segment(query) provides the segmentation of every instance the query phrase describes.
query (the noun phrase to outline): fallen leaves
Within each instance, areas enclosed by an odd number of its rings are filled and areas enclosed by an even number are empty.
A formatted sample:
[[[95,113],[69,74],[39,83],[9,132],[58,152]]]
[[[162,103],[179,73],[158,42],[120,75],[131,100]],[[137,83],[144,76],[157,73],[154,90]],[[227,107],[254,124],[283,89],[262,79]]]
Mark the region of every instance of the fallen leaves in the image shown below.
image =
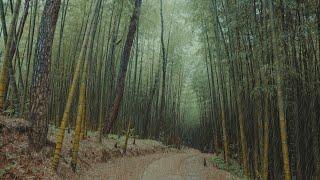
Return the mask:
[[[1,127],[0,136],[0,178],[9,179],[57,179],[61,178],[68,179],[77,177],[77,173],[86,171],[94,164],[101,163],[114,159],[121,158],[124,156],[140,156],[160,152],[171,151],[165,146],[159,142],[151,140],[144,140],[136,139],[134,145],[133,143],[134,139],[129,139],[128,149],[127,153],[124,154],[122,147],[124,141],[124,137],[110,136],[114,138],[103,138],[101,144],[97,140],[98,135],[93,132],[89,132],[90,136],[80,142],[79,156],[77,166],[77,172],[73,172],[70,166],[71,159],[70,152],[72,145],[73,132],[71,131],[65,133],[65,139],[62,150],[62,156],[57,173],[51,169],[51,159],[53,152],[56,130],[57,129],[50,125],[48,137],[50,144],[39,152],[31,151],[28,145],[28,138],[25,129],[28,129],[28,123],[21,119],[13,119],[0,117],[0,123]],[[113,146],[118,143],[118,147]]]

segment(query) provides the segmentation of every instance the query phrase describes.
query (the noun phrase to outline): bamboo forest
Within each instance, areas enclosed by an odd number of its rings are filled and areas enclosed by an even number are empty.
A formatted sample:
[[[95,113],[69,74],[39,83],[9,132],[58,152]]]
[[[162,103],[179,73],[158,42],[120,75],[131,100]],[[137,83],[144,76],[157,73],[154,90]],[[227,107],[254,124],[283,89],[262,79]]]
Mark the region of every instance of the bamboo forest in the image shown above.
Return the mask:
[[[275,180],[320,180],[320,0],[0,0],[0,179],[88,179],[125,180],[208,180],[250,179]]]

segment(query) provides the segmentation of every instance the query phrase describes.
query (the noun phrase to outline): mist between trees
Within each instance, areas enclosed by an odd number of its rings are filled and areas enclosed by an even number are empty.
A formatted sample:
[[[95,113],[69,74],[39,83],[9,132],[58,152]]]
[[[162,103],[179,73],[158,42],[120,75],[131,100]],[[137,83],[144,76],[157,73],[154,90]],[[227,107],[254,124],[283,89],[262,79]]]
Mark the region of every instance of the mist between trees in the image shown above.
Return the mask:
[[[222,154],[227,165],[233,158],[240,163],[246,176],[259,179],[320,179],[319,141],[320,93],[320,2],[315,0],[304,1],[296,0],[196,0],[45,0],[0,0],[1,31],[0,52],[1,57],[0,92],[0,109],[3,115],[18,117],[23,117],[31,123],[29,135],[30,148],[39,151],[46,145],[49,124],[60,128],[56,138],[54,158],[52,163],[55,170],[58,166],[65,130],[75,129],[72,154],[73,166],[76,166],[79,143],[87,131],[99,131],[99,140],[109,133],[117,134],[125,130],[129,123],[134,129],[134,133],[140,137],[160,140],[168,144],[182,144],[203,150]]]

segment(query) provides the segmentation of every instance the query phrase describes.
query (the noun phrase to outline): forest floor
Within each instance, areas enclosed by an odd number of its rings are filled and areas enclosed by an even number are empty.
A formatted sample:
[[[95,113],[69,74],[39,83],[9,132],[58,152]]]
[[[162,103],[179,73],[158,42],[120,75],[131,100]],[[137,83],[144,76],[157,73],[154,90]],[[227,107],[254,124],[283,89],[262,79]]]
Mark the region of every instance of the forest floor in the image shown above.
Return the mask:
[[[133,138],[129,140],[127,153],[123,153],[121,146],[125,138],[112,135],[107,138],[103,138],[102,143],[97,142],[97,134],[89,132],[86,138],[80,142],[80,146],[77,170],[74,173],[70,167],[71,158],[70,156],[72,144],[72,131],[66,132],[63,146],[62,154],[57,173],[51,169],[51,158],[53,153],[55,134],[59,131],[55,127],[50,127],[48,136],[51,143],[45,148],[39,152],[30,151],[26,131],[28,124],[24,119],[12,119],[0,116],[0,179],[98,179],[121,180],[169,180],[173,179],[177,180],[184,179],[191,180],[204,179],[213,180],[236,179],[230,173],[220,170],[208,162],[204,167],[204,158],[208,159],[213,155],[200,153],[199,151],[188,149],[179,150],[168,147],[157,141],[151,140],[136,139],[135,144]],[[115,144],[119,144],[119,147],[115,148]]]

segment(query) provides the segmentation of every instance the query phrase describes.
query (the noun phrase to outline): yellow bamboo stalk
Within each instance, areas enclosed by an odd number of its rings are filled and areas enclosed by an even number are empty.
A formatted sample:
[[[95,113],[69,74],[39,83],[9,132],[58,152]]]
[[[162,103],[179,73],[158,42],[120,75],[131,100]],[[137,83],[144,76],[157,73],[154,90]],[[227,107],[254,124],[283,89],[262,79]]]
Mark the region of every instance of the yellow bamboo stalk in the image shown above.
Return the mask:
[[[88,44],[90,37],[91,28],[95,13],[98,10],[99,6],[101,0],[97,0],[94,7],[95,7],[91,12],[89,19],[90,24],[87,27],[84,39],[78,59],[74,74],[74,77],[71,84],[68,95],[67,100],[66,106],[64,111],[60,126],[60,129],[56,137],[56,145],[52,161],[52,169],[57,170],[58,165],[61,153],[62,145],[64,137],[66,125],[69,118],[72,102],[75,92],[77,84],[79,77],[81,67],[85,58],[85,56]],[[88,60],[87,58],[86,61]]]
[[[103,103],[102,101],[100,105],[99,120],[99,125],[98,130],[99,134],[98,139],[99,143],[102,143],[103,129],[103,114],[102,109]],[[102,99],[102,96],[101,97]]]
[[[283,168],[284,176],[285,180],[291,180],[291,174],[289,157],[289,153],[287,139],[287,131],[285,113],[284,106],[283,93],[281,83],[282,85],[282,80],[279,70],[277,73],[277,85],[278,83],[277,92],[277,96],[279,112],[279,124],[280,128],[281,146],[283,158]]]
[[[265,94],[264,101],[265,109],[264,130],[263,147],[263,157],[262,155],[263,163],[263,174],[262,176],[263,180],[268,180],[269,170],[269,99],[268,101],[269,96],[267,88],[268,86],[268,82],[265,76],[264,78],[263,76],[265,88]]]
[[[72,155],[71,166],[74,171],[76,170],[77,161],[78,155],[79,146],[80,142],[80,135],[82,123],[84,120],[83,113],[85,109],[85,99],[86,83],[86,79],[87,63],[85,66],[85,69],[82,75],[82,79],[81,81],[79,98],[78,107],[78,112],[77,114],[76,125],[73,140]]]
[[[282,61],[279,55],[279,51],[278,47],[275,47],[275,54],[277,70],[276,76],[277,88],[277,100],[278,104],[279,122],[280,131],[281,145],[283,161],[283,167],[284,179],[287,180],[291,180],[291,173],[289,155],[288,145],[287,138],[287,129],[284,105],[284,99],[282,87],[282,83],[283,79],[282,78],[281,71],[283,66]],[[279,39],[279,35],[275,31],[275,26],[273,29],[273,35],[276,39],[277,40]]]
[[[74,74],[74,78],[73,78],[71,86],[69,90],[66,106],[64,111],[60,126],[60,129],[56,137],[56,145],[54,154],[52,162],[53,169],[56,170],[57,168],[60,157],[62,146],[62,144],[64,137],[66,125],[68,120],[71,108],[71,106],[74,94],[75,94],[76,86],[77,82],[79,78],[80,69],[83,59],[83,50],[81,50],[81,51],[76,68]]]
[[[279,120],[280,134],[281,142],[281,146],[283,162],[283,169],[284,179],[287,180],[291,180],[291,173],[289,155],[288,145],[287,138],[287,129],[285,113],[284,98],[282,86],[283,86],[282,72],[283,64],[280,54],[280,44],[279,42],[281,31],[279,32],[277,31],[279,26],[281,26],[277,20],[273,11],[269,11],[271,12],[271,19],[273,23],[271,23],[272,31],[272,40],[275,45],[274,47],[273,45],[274,52],[274,56],[275,64],[277,68],[276,76],[277,90],[277,96],[278,108]],[[270,1],[269,3],[270,9],[273,9],[274,7],[273,3]],[[278,0],[276,1],[278,4]]]
[[[80,137],[81,140],[85,138],[85,133],[86,127],[85,123],[86,125],[86,114],[85,116],[86,112],[85,113],[86,109],[85,107],[83,111],[82,110],[81,119],[82,119],[81,122]]]
[[[127,150],[128,140],[130,136],[131,121],[130,119],[128,122],[128,124],[127,131],[125,137],[125,143],[123,151],[124,149],[124,153],[126,153]]]
[[[239,94],[238,97],[238,103],[239,101],[238,107],[239,115],[238,113],[239,118],[240,136],[241,146],[242,156],[243,166],[244,174],[245,176],[249,176],[249,170],[248,157],[248,153],[247,142],[245,134],[244,119],[244,118],[241,101],[240,98],[241,98]]]
[[[225,114],[224,110],[221,110],[221,117],[223,132],[223,137],[224,153],[224,159],[226,163],[227,168],[229,168],[229,144],[227,132],[227,128]]]

